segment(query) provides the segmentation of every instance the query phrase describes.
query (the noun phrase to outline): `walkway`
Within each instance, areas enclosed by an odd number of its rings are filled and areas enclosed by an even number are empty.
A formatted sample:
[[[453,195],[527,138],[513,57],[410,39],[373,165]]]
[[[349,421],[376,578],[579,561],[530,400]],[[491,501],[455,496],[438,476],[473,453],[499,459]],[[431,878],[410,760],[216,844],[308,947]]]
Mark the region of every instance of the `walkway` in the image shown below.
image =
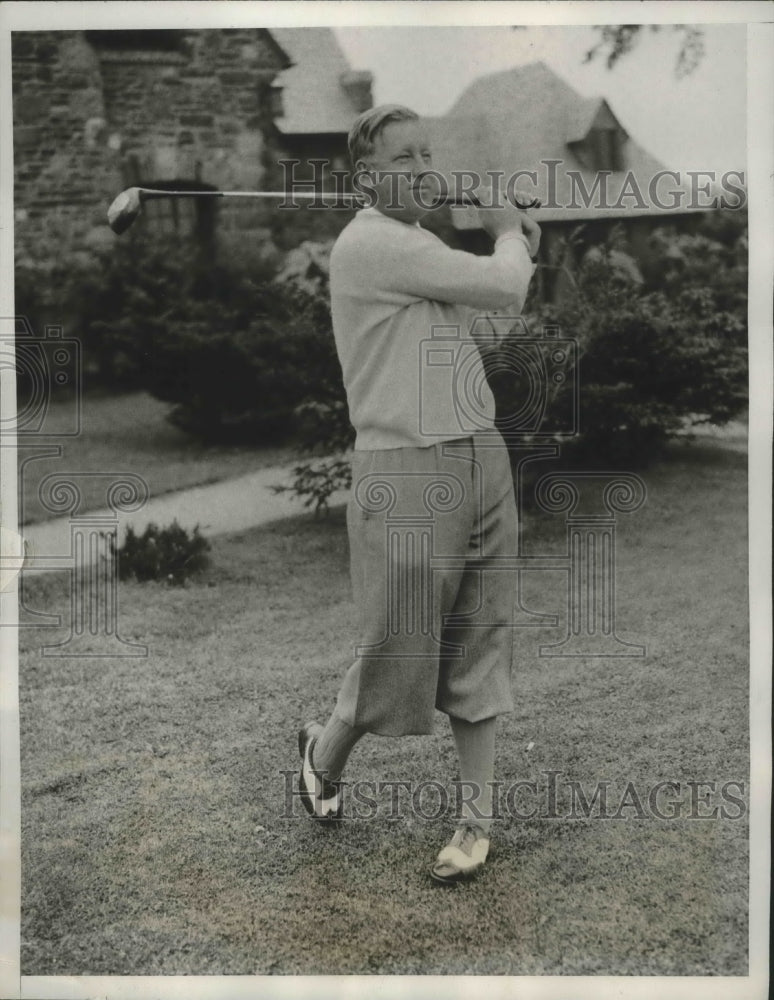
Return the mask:
[[[102,515],[117,520],[119,545],[130,525],[136,533],[142,533],[150,522],[165,528],[175,520],[189,531],[197,525],[206,537],[243,530],[308,511],[301,499],[290,493],[274,493],[272,486],[289,485],[292,480],[292,469],[288,467],[269,467],[241,477],[153,497],[136,513],[115,515],[110,511],[90,512],[89,517]],[[25,527],[22,533],[27,545],[25,568],[41,571],[51,571],[69,566],[71,558],[71,520],[67,516]],[[342,490],[332,496],[329,502],[331,506],[346,502],[348,491]]]
[[[268,467],[241,477],[161,495],[150,499],[137,513],[117,515],[119,545],[130,524],[136,533],[142,533],[150,522],[164,528],[176,520],[184,528],[191,530],[198,525],[202,533],[208,537],[247,529],[308,511],[301,500],[291,493],[274,493],[272,486],[289,485],[292,480],[292,467]],[[25,568],[45,572],[72,566],[71,539],[71,519],[63,517],[29,526],[22,532],[28,547]],[[699,428],[696,436],[727,448],[742,451],[747,451],[747,428],[742,422],[734,422],[722,428]],[[349,491],[341,490],[330,498],[330,506],[346,502]],[[10,544],[3,546],[4,556],[14,551]],[[109,519],[116,516],[107,510],[100,513]]]

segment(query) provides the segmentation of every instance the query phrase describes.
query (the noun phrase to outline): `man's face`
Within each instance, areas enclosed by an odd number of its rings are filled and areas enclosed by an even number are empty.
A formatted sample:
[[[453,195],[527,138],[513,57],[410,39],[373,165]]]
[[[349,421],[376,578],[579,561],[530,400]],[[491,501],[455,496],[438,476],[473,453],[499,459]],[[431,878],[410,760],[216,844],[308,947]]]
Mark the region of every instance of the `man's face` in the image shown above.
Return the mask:
[[[375,138],[373,152],[368,158],[358,162],[358,166],[369,172],[372,178],[372,185],[378,196],[377,208],[383,212],[407,222],[416,221],[428,212],[428,207],[439,194],[439,182],[431,175],[414,184],[422,174],[432,168],[432,159],[430,147],[426,133],[419,121],[390,121]]]

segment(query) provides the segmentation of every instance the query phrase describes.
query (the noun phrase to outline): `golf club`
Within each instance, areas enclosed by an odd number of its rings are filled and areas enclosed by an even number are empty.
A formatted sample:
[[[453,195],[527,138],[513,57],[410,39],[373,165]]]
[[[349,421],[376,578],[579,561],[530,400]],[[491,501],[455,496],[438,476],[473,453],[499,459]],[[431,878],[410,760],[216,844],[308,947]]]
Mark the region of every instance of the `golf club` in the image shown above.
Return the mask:
[[[297,192],[267,191],[206,191],[166,190],[137,187],[131,187],[120,193],[109,206],[107,214],[109,226],[118,236],[128,230],[139,215],[145,201],[164,198],[238,198],[286,200],[322,201],[329,207],[357,207],[363,199],[355,193],[343,195],[332,192]],[[441,198],[438,203],[456,206],[476,207],[481,203],[474,195],[466,193],[460,197],[448,196]],[[516,208],[524,209],[540,207],[539,199],[521,200],[514,198]]]

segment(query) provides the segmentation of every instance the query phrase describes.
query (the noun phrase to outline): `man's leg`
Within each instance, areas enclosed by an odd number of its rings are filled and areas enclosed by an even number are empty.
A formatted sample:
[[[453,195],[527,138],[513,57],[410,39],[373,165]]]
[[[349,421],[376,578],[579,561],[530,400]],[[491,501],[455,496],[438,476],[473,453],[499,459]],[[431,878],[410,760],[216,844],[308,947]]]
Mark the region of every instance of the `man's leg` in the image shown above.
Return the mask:
[[[454,717],[449,718],[459,757],[462,807],[461,816],[462,822],[470,822],[479,826],[488,836],[493,816],[492,784],[494,780],[494,768],[496,716],[473,723]]]
[[[489,833],[493,817],[493,790],[496,717],[471,722],[450,716],[450,721],[459,757],[462,801],[460,823],[450,843],[441,850],[431,871],[433,878],[441,883],[453,883],[475,874],[485,862],[489,847]]]
[[[325,727],[317,739],[314,749],[314,767],[332,781],[338,781],[352,749],[365,733],[364,729],[351,726],[340,717],[335,708]]]
[[[353,467],[353,492],[347,512],[353,594],[359,611],[358,647],[338,693],[337,716],[344,722],[377,734],[391,736],[428,734],[433,731],[440,656],[455,651],[442,640],[444,616],[453,610],[463,569],[458,554],[466,550],[476,510],[468,486],[471,476],[472,442],[463,440],[458,446],[463,456],[445,458],[442,447],[391,449],[368,457],[357,453]],[[435,570],[431,559],[440,552],[455,558]]]
[[[510,678],[513,647],[513,597],[509,574],[498,567],[498,560],[517,553],[517,518],[506,449],[477,450],[477,470],[482,479],[480,508],[470,540],[467,565],[461,580],[455,605],[444,630],[444,638],[461,645],[465,651],[463,658],[443,661],[439,682],[437,706],[448,714],[459,757],[461,786],[461,824],[450,843],[441,851],[431,873],[440,882],[453,882],[476,873],[486,859],[492,822],[496,715],[513,708]]]
[[[480,505],[466,551],[466,565],[460,581],[453,608],[445,620],[443,639],[464,648],[463,657],[442,657],[436,706],[452,718],[475,723],[513,710],[513,699],[511,680],[514,638],[513,613],[515,598],[515,582],[512,568],[506,564],[517,552],[517,513],[507,453],[503,448],[479,448],[476,475],[482,479]]]
[[[302,802],[310,815],[317,820],[339,819],[342,815],[343,799],[338,781],[351,750],[364,733],[364,729],[351,726],[334,710],[325,728],[316,723],[309,723],[300,730],[298,744],[302,762],[299,778],[299,786]]]
[[[453,609],[462,569],[458,563],[434,578],[430,563],[434,539],[446,553],[459,553],[466,546],[475,512],[466,494],[466,481],[471,475],[472,441],[462,445],[467,460],[444,460],[441,447],[391,449],[384,453],[355,453],[353,460],[353,490],[347,513],[353,591],[360,612],[359,647],[341,685],[335,709],[324,728],[312,722],[302,729],[298,741],[302,760],[300,785],[306,809],[317,819],[340,815],[340,790],[336,784],[353,747],[366,732],[393,735],[432,733],[444,615]]]

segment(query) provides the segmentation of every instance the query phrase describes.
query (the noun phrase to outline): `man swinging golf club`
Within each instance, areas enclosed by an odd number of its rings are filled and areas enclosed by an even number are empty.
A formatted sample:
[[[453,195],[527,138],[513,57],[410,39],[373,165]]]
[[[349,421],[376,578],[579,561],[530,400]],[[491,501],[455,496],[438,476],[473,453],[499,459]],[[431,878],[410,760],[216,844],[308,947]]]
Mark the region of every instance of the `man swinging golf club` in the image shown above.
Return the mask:
[[[359,610],[360,641],[327,724],[308,723],[299,733],[301,798],[308,812],[319,821],[341,817],[343,800],[340,778],[351,749],[367,733],[389,736],[432,733],[436,708],[448,715],[459,756],[460,787],[464,790],[459,826],[430,869],[434,879],[448,884],[474,875],[486,861],[492,818],[496,716],[511,711],[512,614],[514,599],[500,574],[488,571],[502,557],[516,555],[516,508],[507,450],[494,425],[494,400],[482,377],[476,380],[476,427],[461,423],[453,378],[426,378],[423,363],[433,364],[427,342],[437,330],[460,331],[440,343],[435,362],[450,373],[460,363],[483,365],[470,333],[473,319],[502,308],[517,316],[523,307],[541,235],[537,224],[512,204],[478,209],[481,223],[496,243],[489,258],[453,250],[418,224],[434,194],[430,147],[417,114],[405,107],[386,104],[363,113],[351,128],[348,149],[361,184],[372,192],[371,207],[361,210],[339,236],[331,255],[330,278],[333,328],[355,434],[352,493],[347,512],[353,589]],[[432,545],[421,542],[426,535],[389,531],[392,524],[425,524],[431,511]]]

